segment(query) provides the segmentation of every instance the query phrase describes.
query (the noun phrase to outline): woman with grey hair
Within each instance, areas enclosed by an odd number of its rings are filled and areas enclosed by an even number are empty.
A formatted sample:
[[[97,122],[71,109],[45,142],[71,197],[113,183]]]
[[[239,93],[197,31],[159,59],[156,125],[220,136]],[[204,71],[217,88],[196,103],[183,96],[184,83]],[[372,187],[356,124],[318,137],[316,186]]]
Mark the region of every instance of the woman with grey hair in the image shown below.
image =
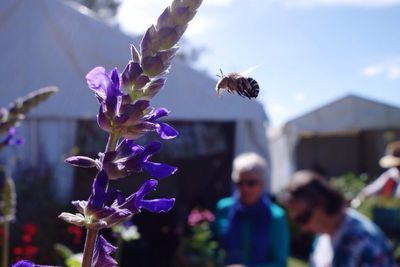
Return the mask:
[[[226,253],[225,263],[229,266],[266,267],[279,266],[286,266],[289,249],[289,236],[286,218],[284,210],[270,201],[264,190],[266,181],[267,165],[264,159],[257,154],[252,152],[242,154],[235,158],[233,162],[232,180],[236,186],[236,190],[233,196],[222,199],[217,203],[215,224],[216,228],[216,233]]]

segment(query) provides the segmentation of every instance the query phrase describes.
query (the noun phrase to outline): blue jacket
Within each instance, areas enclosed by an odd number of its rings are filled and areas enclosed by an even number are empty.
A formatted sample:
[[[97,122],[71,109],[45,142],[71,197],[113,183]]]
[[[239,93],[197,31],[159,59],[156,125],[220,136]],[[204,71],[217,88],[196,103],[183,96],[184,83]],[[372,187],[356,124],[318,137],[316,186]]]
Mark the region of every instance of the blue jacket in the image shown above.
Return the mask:
[[[283,267],[287,266],[287,262],[289,251],[289,232],[286,218],[284,210],[275,204],[271,203],[269,205],[271,216],[271,220],[269,226],[269,236],[265,242],[268,242],[268,251],[265,251],[266,262],[262,264],[252,265],[246,265],[246,261],[250,256],[246,254],[251,254],[251,243],[245,244],[245,256],[241,263],[249,267]],[[219,240],[223,240],[224,234],[229,226],[230,222],[228,218],[229,211],[235,203],[236,199],[233,197],[229,197],[220,200],[217,204],[216,211],[216,218],[214,228],[216,235]],[[251,237],[252,225],[250,222],[249,224],[243,226],[243,231]]]

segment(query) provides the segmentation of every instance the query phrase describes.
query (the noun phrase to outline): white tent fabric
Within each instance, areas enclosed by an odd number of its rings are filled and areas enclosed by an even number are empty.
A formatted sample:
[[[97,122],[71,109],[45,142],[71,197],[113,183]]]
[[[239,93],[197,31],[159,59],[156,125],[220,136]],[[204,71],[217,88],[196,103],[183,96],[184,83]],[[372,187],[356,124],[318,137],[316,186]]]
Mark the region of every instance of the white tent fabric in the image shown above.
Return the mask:
[[[76,119],[95,118],[98,110],[98,103],[86,84],[85,75],[93,68],[100,65],[110,69],[117,66],[121,72],[129,59],[129,46],[132,42],[137,46],[137,39],[133,39],[114,28],[96,19],[90,11],[80,6],[58,0],[1,0],[0,5],[0,27],[2,59],[0,66],[0,89],[1,93],[0,106],[5,106],[16,98],[41,87],[52,85],[58,86],[61,90],[49,100],[33,110],[28,118],[37,120],[37,127],[46,129],[47,143],[49,147],[58,145],[66,149],[74,140],[59,139],[66,127],[76,128]],[[205,74],[193,69],[179,60],[175,60],[168,76],[167,84],[151,103],[155,107],[162,106],[172,110],[168,120],[227,121],[239,122],[236,128],[235,154],[255,150],[269,159],[265,130],[268,120],[262,105],[257,102],[231,95],[217,97],[214,89],[216,81]],[[38,151],[34,149],[28,151],[29,146],[24,146],[26,150],[22,153],[38,160],[33,164],[39,164]],[[60,126],[48,128],[51,122],[56,123]],[[58,153],[65,154],[69,151],[62,150]],[[58,177],[59,182],[67,177]],[[27,133],[32,130],[26,125]],[[53,156],[58,157],[54,151]]]
[[[269,141],[271,149],[272,173],[272,181],[278,181],[272,185],[272,191],[277,192],[289,182],[290,176],[295,169],[293,157],[294,150],[300,134],[337,133],[350,132],[360,130],[376,129],[396,127],[400,127],[400,108],[374,101],[359,96],[349,95],[285,123],[281,131],[270,136]]]

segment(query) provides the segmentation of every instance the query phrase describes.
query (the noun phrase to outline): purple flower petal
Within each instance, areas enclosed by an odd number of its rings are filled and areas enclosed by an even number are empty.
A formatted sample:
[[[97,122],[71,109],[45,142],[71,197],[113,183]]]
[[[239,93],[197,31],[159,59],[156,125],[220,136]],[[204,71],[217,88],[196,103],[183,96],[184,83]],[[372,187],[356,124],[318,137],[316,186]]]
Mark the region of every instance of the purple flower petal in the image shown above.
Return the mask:
[[[160,118],[166,116],[171,112],[165,108],[158,108],[156,109],[155,109],[151,115],[152,116],[148,119],[151,121],[155,121]]]
[[[28,261],[21,261],[17,262],[17,263],[12,266],[14,267],[35,267],[35,266],[32,262]]]
[[[100,235],[99,236],[96,243],[96,244],[93,255],[93,266],[98,267],[113,267],[117,266],[118,263],[111,257],[111,254],[115,252],[117,248],[109,243],[105,238]]]
[[[110,216],[106,218],[108,225],[108,227],[112,227],[113,226],[121,223],[127,220],[132,217],[133,213],[130,210],[126,209],[119,209]]]
[[[120,82],[119,73],[117,68],[115,68],[111,71],[111,75],[110,75],[112,83],[113,86],[112,86],[110,91],[114,91],[115,93],[119,92],[119,93],[121,92],[119,88],[120,88]]]
[[[136,194],[138,199],[143,199],[143,197],[155,189],[158,184],[158,181],[154,179],[150,179],[146,181],[135,194]]]
[[[107,74],[105,69],[102,67],[97,67],[93,69],[86,75],[87,83],[90,89],[92,89],[103,101],[106,97],[106,92],[111,83],[111,81]]]
[[[108,177],[106,171],[102,170],[97,174],[97,175],[94,180],[92,187],[92,194],[90,195],[86,209],[89,211],[94,212],[94,211],[102,208],[107,198],[106,190],[108,185]]]
[[[21,260],[23,261],[18,261],[17,263],[12,266],[13,267],[35,267],[35,266],[32,262],[25,260]]]
[[[16,128],[13,127],[9,129],[7,134],[3,141],[0,142],[0,148],[5,147],[3,146],[8,146],[19,145],[24,143],[23,139],[19,138],[16,138],[16,134],[17,132]]]
[[[159,163],[158,163],[147,161],[148,162],[143,162],[142,165],[143,169],[147,171],[151,176],[156,177],[159,179],[161,179],[169,176],[175,173],[177,169],[177,167],[171,166],[167,164]]]
[[[139,202],[140,207],[145,209],[151,212],[159,213],[162,212],[168,212],[174,206],[175,200],[174,198],[169,199],[163,198],[163,199],[143,200]]]
[[[111,206],[114,202],[116,200],[118,205],[122,204],[125,200],[125,199],[122,194],[120,190],[117,190],[115,189],[108,192],[107,193],[107,199],[105,203],[105,204]]]
[[[145,146],[143,152],[142,152],[145,159],[147,159],[152,155],[160,150],[162,145],[161,142],[157,141],[154,141],[149,144]]]
[[[160,122],[161,123],[156,124],[156,131],[160,136],[163,139],[172,139],[178,136],[178,132],[172,127],[169,124]]]

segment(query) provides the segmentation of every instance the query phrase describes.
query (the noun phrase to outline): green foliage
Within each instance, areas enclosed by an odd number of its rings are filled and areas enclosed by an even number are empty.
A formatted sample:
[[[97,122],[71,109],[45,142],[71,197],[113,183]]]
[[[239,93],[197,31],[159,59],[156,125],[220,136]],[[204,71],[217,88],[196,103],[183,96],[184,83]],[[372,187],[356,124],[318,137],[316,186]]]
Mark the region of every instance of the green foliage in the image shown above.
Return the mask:
[[[291,257],[288,262],[288,267],[307,267],[308,265],[307,263],[299,259]]]
[[[214,267],[223,266],[223,262],[224,254],[222,249],[220,249],[218,243],[213,239],[213,235],[210,227],[209,222],[205,221],[195,225],[191,226],[191,235],[188,237],[183,239],[182,243],[183,253],[189,266]]]
[[[54,245],[54,247],[55,251],[63,258],[64,262],[67,267],[81,267],[83,254],[82,253],[78,253],[74,254],[71,249],[70,250],[67,246],[58,243]]]
[[[346,200],[352,200],[360,191],[360,190],[366,186],[368,179],[368,175],[366,174],[357,175],[353,173],[350,172],[338,177],[332,177],[330,180],[330,184],[342,193]]]
[[[373,196],[375,197],[370,197],[365,200],[359,208],[358,210],[369,218],[374,219],[373,214],[373,210],[377,208],[382,208],[389,209],[400,208],[400,199],[396,198],[391,198],[379,196]]]
[[[390,198],[382,196],[373,196],[365,199],[358,208],[359,211],[380,226],[387,236],[392,240],[393,244],[399,244],[400,238],[392,231],[399,225],[400,219],[400,198]],[[368,176],[365,174],[358,176],[353,173],[348,173],[339,177],[335,177],[330,180],[330,183],[343,194],[348,201],[349,201],[356,197],[359,192],[367,185]],[[394,245],[394,254],[396,259],[400,259],[400,245]]]

